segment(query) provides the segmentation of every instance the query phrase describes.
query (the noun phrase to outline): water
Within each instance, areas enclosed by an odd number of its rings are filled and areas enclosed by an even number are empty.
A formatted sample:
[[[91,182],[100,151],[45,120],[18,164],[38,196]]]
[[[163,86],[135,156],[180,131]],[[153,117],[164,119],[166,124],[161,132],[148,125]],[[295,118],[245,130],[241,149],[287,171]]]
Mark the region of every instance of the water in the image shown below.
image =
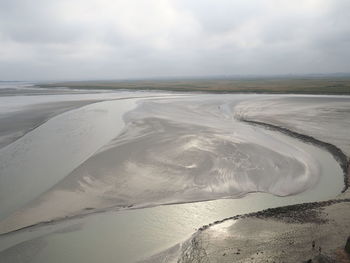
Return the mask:
[[[299,203],[330,199],[340,193],[343,186],[342,170],[330,154],[318,148],[280,134],[274,134],[294,144],[303,144],[301,146],[321,162],[321,179],[315,187],[295,196],[283,197],[277,197],[269,194],[261,193],[250,194],[240,199],[225,199],[202,202],[161,206],[149,208],[101,213],[22,231],[1,237],[0,242],[0,258],[6,259],[11,258],[12,262],[121,262],[133,262],[141,260],[186,240],[201,226],[230,216],[256,211],[267,208]],[[25,255],[25,261],[15,261],[14,255]]]
[[[256,211],[267,208],[312,201],[327,200],[336,196],[343,189],[343,176],[339,165],[328,152],[284,135],[257,127],[257,131],[277,137],[281,140],[304,150],[315,158],[320,165],[320,179],[314,187],[297,195],[285,197],[279,197],[264,193],[251,193],[239,199],[224,199],[193,203],[167,205],[129,210],[115,211],[111,209],[103,213],[97,213],[82,217],[45,224],[0,236],[0,262],[33,262],[37,263],[72,262],[133,262],[144,259],[184,241],[189,238],[199,227],[227,217]],[[135,99],[116,102],[102,102],[59,115],[4,149],[0,150],[0,171],[8,177],[6,184],[1,184],[1,212],[4,216],[20,207],[66,175],[73,169],[110,140],[123,128],[122,112],[134,107]],[[3,187],[5,185],[17,187]],[[6,167],[12,167],[9,171]]]
[[[117,103],[112,101],[108,101],[90,105],[74,111],[64,113],[55,117],[41,126],[15,142],[0,150],[0,176],[1,180],[0,193],[0,219],[7,215],[31,200],[39,194],[47,190],[66,175],[70,173],[76,166],[84,161],[121,131],[124,125],[122,118],[123,113],[134,106],[134,100],[124,100]]]

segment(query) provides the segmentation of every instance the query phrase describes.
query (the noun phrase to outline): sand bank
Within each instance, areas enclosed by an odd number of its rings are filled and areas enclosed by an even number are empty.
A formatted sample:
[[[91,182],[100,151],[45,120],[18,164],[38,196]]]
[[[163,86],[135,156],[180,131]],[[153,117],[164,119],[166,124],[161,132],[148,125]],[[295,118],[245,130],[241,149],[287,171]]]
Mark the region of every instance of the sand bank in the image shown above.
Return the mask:
[[[344,250],[345,244],[349,234],[350,219],[349,190],[347,190],[350,175],[349,162],[349,142],[347,134],[349,129],[350,98],[346,97],[338,98],[314,97],[298,98],[275,98],[243,103],[237,107],[237,112],[240,119],[244,119],[253,124],[280,131],[321,146],[329,150],[341,164],[345,180],[345,188],[342,194],[335,199],[323,202],[309,203],[266,210],[256,213],[229,218],[203,227],[188,241],[182,245],[181,254],[178,258],[179,262],[312,262],[350,262],[350,257]]]
[[[329,153],[319,148],[275,131],[243,123],[235,117],[236,107],[248,100],[262,98],[254,95],[194,95],[187,98],[156,98],[140,101],[137,108],[124,115],[125,129],[108,141],[98,143],[101,147],[80,163],[74,161],[76,167],[70,172],[45,192],[1,222],[2,231],[6,232],[35,224],[31,227],[0,237],[1,259],[13,262],[18,254],[29,260],[43,262],[61,260],[63,254],[67,263],[77,257],[86,262],[94,262],[97,256],[106,262],[133,262],[169,248],[173,248],[150,258],[151,262],[176,260],[180,256],[181,260],[186,260],[186,251],[194,251],[188,242],[182,243],[198,227],[216,221],[212,226],[202,228],[194,237],[220,225],[222,218],[278,206],[329,199],[337,195],[343,188],[343,175],[339,165]],[[75,111],[60,115],[65,127],[70,128],[60,136],[66,139],[75,126],[67,125],[68,120],[82,121],[76,127],[94,122],[94,114],[103,114],[106,110],[92,108],[93,115],[83,121],[82,114],[72,115]],[[239,198],[215,200],[197,203],[192,202],[221,198]],[[112,109],[119,102],[107,102]],[[54,117],[52,127],[59,127]],[[168,206],[151,207],[162,204],[173,204]],[[89,141],[83,136],[82,145]],[[99,214],[111,210],[120,211]],[[316,217],[314,212],[309,212],[310,216]],[[101,249],[96,250],[96,241]],[[108,123],[115,120],[106,118]],[[73,252],[69,247],[76,247]],[[254,194],[250,192],[267,192]],[[100,132],[105,134],[107,129]],[[28,134],[21,139],[28,138]]]

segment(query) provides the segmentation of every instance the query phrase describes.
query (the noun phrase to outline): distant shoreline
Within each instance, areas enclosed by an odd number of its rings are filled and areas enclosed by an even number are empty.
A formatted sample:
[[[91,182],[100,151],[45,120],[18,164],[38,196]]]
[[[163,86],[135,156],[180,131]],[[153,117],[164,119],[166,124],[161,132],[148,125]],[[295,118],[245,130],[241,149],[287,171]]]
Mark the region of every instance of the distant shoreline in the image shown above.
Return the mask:
[[[268,78],[236,79],[205,79],[165,80],[140,80],[118,81],[75,81],[48,83],[40,83],[35,86],[45,88],[54,88],[63,87],[72,89],[93,90],[147,90],[183,92],[198,92],[221,93],[249,93],[272,94],[305,94],[328,95],[350,95],[350,77],[335,77],[325,78]]]

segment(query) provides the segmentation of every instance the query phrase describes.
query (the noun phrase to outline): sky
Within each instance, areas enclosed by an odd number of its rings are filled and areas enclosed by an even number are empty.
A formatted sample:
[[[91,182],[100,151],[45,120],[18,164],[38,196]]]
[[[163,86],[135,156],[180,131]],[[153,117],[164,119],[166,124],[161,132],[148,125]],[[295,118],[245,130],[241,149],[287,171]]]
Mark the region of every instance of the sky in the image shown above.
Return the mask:
[[[0,0],[0,80],[71,80],[114,79],[195,76],[242,75],[267,75],[350,72],[350,0],[345,0]]]

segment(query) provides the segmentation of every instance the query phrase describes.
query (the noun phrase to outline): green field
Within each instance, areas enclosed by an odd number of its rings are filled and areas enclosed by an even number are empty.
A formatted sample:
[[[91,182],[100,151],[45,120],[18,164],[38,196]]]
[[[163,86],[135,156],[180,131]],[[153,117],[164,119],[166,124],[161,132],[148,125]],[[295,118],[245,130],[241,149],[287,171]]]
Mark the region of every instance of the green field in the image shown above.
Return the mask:
[[[156,90],[179,91],[183,92],[188,91],[214,92],[217,93],[286,93],[309,94],[350,94],[350,77],[340,77],[338,78],[267,78],[235,79],[192,79],[182,80],[178,79],[174,80],[141,80],[119,81],[81,81],[61,82],[46,84],[41,84],[37,86],[47,88],[64,87],[78,89],[120,89],[143,90]]]

